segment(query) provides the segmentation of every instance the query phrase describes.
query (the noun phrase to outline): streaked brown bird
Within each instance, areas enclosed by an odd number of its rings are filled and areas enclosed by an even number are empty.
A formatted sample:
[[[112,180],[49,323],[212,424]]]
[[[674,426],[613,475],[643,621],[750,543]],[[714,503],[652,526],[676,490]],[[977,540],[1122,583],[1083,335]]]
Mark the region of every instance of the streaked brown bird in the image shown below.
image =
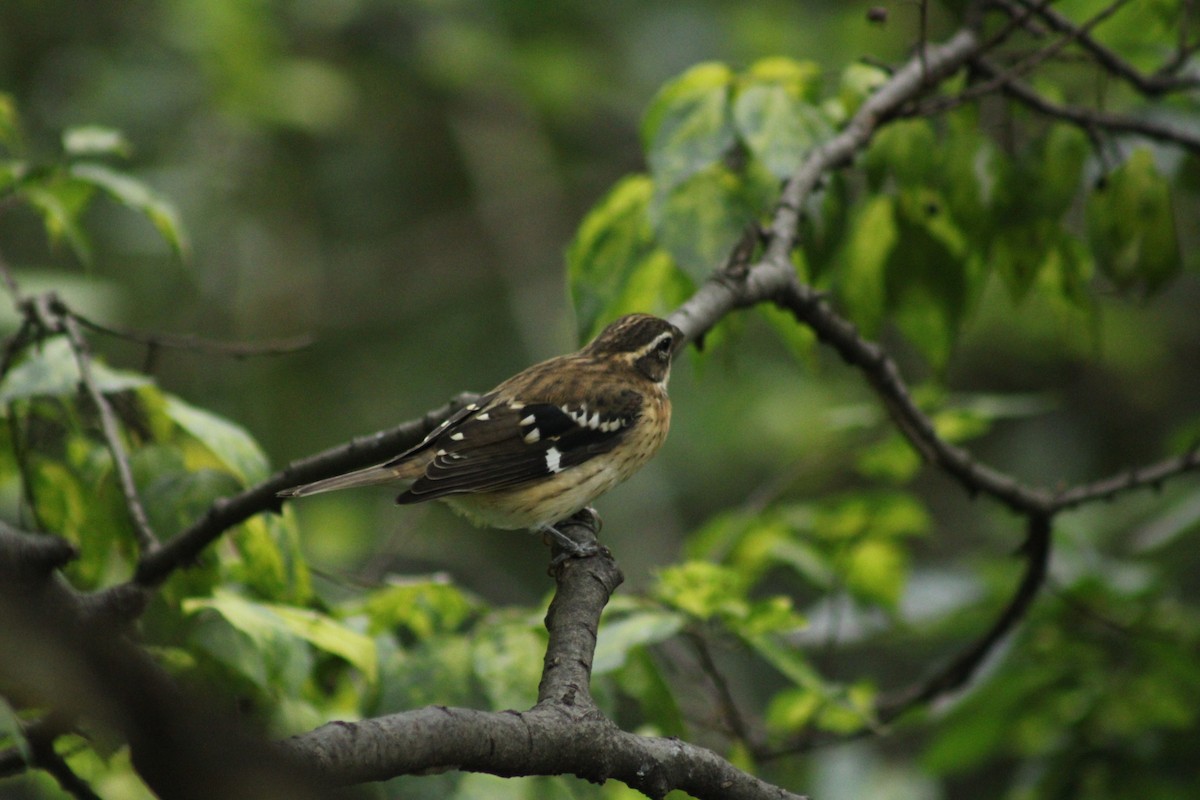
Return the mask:
[[[581,350],[530,366],[456,412],[416,446],[379,465],[280,491],[283,497],[298,497],[337,489],[395,482],[412,482],[396,499],[401,505],[439,498],[477,524],[506,529],[528,528],[566,539],[553,525],[579,511],[642,467],[659,449],[667,436],[671,414],[667,385],[673,355],[683,339],[682,331],[667,321],[648,314],[631,314],[614,321]]]

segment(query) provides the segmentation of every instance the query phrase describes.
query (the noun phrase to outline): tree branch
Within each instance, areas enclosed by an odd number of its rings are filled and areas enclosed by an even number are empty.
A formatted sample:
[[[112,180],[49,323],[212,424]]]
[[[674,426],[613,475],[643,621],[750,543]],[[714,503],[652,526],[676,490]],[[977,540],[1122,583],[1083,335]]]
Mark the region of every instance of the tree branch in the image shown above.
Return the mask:
[[[473,399],[475,395],[464,393],[447,404],[418,418],[393,428],[358,438],[310,457],[294,462],[260,483],[230,497],[217,500],[201,518],[140,560],[133,581],[148,587],[160,585],[174,570],[192,563],[203,550],[230,528],[259,513],[279,510],[283,501],[276,493],[287,488],[379,462],[417,443],[453,412]]]
[[[1026,560],[1026,568],[1016,591],[992,626],[935,675],[908,688],[880,697],[876,704],[876,713],[881,723],[889,723],[914,707],[931,704],[954,693],[968,684],[980,668],[1024,618],[1045,581],[1051,550],[1051,516],[1043,514],[1033,514],[1028,519],[1026,539],[1020,551]]]
[[[554,566],[556,593],[546,617],[549,639],[537,704],[531,710],[493,712],[433,706],[353,723],[337,721],[284,741],[284,746],[333,784],[347,785],[438,769],[457,769],[506,776],[571,774],[598,783],[616,779],[654,799],[676,789],[702,800],[801,800],[802,796],[779,788],[740,770],[711,751],[671,738],[641,736],[622,731],[597,708],[590,695],[589,682],[600,614],[621,579],[620,570],[606,549],[591,557],[557,560]],[[560,527],[575,538],[582,527],[594,537],[583,518],[577,517]]]
[[[1012,16],[1033,10],[1049,28],[1066,35],[1092,56],[1095,62],[1111,74],[1128,82],[1141,94],[1153,98],[1172,92],[1200,87],[1200,76],[1188,75],[1174,75],[1169,68],[1150,75],[1143,74],[1117,53],[1091,36],[1087,29],[1077,25],[1061,13],[1043,4],[1035,4],[1027,0],[992,0],[999,6],[1003,8]]]
[[[1000,90],[1035,112],[1079,126],[1089,133],[1099,129],[1116,134],[1122,133],[1139,135],[1154,140],[1178,145],[1196,153],[1200,153],[1200,132],[1173,125],[1169,123],[1058,103],[1045,98],[1026,83],[1010,76],[1001,83]],[[1000,69],[986,58],[979,58],[973,62],[983,74],[995,77],[1000,76]]]
[[[62,540],[0,526],[0,653],[0,681],[5,697],[18,706],[51,708],[53,717],[84,720],[117,732],[129,745],[134,766],[147,784],[163,800],[222,797],[264,800],[328,796],[322,783],[309,767],[212,711],[217,704],[186,695],[146,652],[127,639],[114,621],[95,614],[96,604],[69,586],[55,571],[74,550]],[[28,738],[36,764],[49,768],[62,782],[71,780],[53,761],[43,761],[52,750],[50,741],[65,729],[54,723]],[[0,754],[4,770],[17,768],[9,754]]]

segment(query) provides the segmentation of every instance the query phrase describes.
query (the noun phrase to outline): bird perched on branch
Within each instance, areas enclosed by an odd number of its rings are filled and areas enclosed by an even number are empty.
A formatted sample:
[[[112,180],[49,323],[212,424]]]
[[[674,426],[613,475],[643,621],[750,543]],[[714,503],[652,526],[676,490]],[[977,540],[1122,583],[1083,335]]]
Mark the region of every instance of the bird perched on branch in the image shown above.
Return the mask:
[[[456,412],[416,446],[379,465],[288,489],[279,496],[296,497],[343,488],[395,482],[412,482],[396,499],[401,505],[439,498],[477,524],[506,529],[527,528],[553,534],[571,552],[575,545],[553,526],[586,507],[596,498],[633,474],[655,454],[667,436],[672,411],[666,389],[673,355],[683,340],[682,331],[667,321],[648,314],[631,314],[614,321],[580,351],[532,365]]]

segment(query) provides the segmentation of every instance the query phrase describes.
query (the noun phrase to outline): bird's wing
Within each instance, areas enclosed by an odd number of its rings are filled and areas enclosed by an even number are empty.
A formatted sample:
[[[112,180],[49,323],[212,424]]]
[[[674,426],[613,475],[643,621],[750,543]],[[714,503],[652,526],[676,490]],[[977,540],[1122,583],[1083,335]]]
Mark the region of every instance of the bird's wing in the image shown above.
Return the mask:
[[[424,470],[407,491],[397,497],[397,503],[413,503],[453,494],[498,490],[555,474],[615,448],[641,413],[642,397],[636,392],[623,389],[606,398],[592,398],[590,403],[550,402],[523,403],[498,399],[457,419],[419,447],[434,454]]]

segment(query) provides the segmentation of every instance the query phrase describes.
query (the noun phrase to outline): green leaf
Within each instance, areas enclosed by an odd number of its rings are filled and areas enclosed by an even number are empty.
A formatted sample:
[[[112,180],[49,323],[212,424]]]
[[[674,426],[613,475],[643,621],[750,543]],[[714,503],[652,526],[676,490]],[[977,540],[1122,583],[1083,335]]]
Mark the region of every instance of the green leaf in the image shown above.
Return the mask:
[[[674,695],[668,678],[647,649],[633,649],[627,653],[627,662],[613,677],[621,690],[636,700],[647,722],[653,726],[654,735],[671,736],[683,736],[687,729],[683,714]]]
[[[180,258],[186,257],[188,245],[182,223],[173,204],[138,180],[101,164],[92,162],[78,162],[69,167],[70,174],[78,180],[99,188],[127,207],[143,214],[155,227],[163,238]]]
[[[113,155],[127,157],[131,154],[132,148],[123,134],[118,130],[104,126],[90,125],[71,128],[65,131],[62,138],[64,151],[70,156],[78,157],[85,156],[106,156]]]
[[[833,499],[822,504],[811,523],[813,534],[830,541],[859,539],[864,537],[881,538],[906,538],[927,533],[931,523],[929,515],[919,500],[904,492],[882,492],[871,494],[861,492]]]
[[[166,414],[182,428],[202,443],[245,485],[251,485],[264,479],[270,473],[268,460],[255,440],[241,427],[212,413],[190,405],[173,396],[167,396],[164,409]]]
[[[742,173],[735,172],[721,164],[712,164],[664,191],[662,186],[657,187],[650,214],[657,240],[670,254],[679,268],[697,283],[704,281],[723,263],[749,223],[756,221],[764,214],[777,194],[777,183],[751,165]]]
[[[967,306],[970,268],[965,240],[947,212],[947,205],[938,191],[924,188],[902,190],[896,218],[899,241],[891,251],[886,271],[888,301],[894,312],[897,324],[936,368],[946,364]]]
[[[826,682],[807,660],[801,651],[780,641],[779,637],[772,635],[760,635],[747,640],[747,644],[761,657],[777,671],[797,686],[818,693],[823,696],[826,694]]]
[[[59,336],[44,341],[40,347],[27,351],[28,357],[9,372],[0,383],[0,405],[6,405],[14,401],[40,397],[74,398],[80,390],[80,376],[77,363],[67,337]],[[91,368],[93,379],[98,389],[106,395],[151,385],[152,380],[141,374],[109,368],[93,357]]]
[[[1178,273],[1182,264],[1175,227],[1168,183],[1157,169],[1151,152],[1144,148],[1135,150],[1125,163],[1108,175],[1106,181],[1092,192],[1086,204],[1089,240],[1099,268],[1119,289],[1126,290],[1140,284],[1148,294],[1158,290]]]
[[[91,243],[80,224],[80,217],[90,201],[94,192],[92,187],[83,182],[56,178],[25,182],[20,192],[40,214],[48,237],[53,245],[64,240],[83,264],[90,264],[92,255]]]
[[[284,685],[277,688],[284,692],[296,692],[309,676],[311,660],[302,652],[302,642],[328,653],[339,656],[353,665],[372,683],[377,680],[377,660],[375,644],[371,639],[318,612],[290,606],[257,603],[218,587],[212,598],[189,598],[182,603],[184,614],[195,614],[204,610],[214,611],[239,632],[246,635],[263,655],[262,665],[268,678],[279,677],[284,680]],[[256,674],[252,665],[251,672],[243,674]]]
[[[893,433],[881,441],[859,450],[856,462],[856,468],[859,473],[867,477],[899,484],[912,479],[920,469],[922,462],[921,456],[905,438],[898,433]]]
[[[481,603],[448,581],[434,579],[413,579],[372,592],[362,604],[362,611],[366,613],[370,621],[370,631],[376,635],[402,626],[420,641],[442,633],[454,632],[481,610]]]
[[[4,698],[0,696],[0,748],[14,747],[19,755],[28,762],[31,757],[29,744],[24,734],[24,728],[18,715]],[[4,99],[1,94],[0,99]]]
[[[810,366],[815,365],[817,339],[811,328],[799,323],[792,313],[773,304],[761,304],[756,307],[758,314],[763,317],[796,360]]]
[[[938,165],[939,142],[930,123],[923,119],[893,121],[879,130],[866,154],[864,165],[872,187],[878,191],[889,178],[894,179],[899,186],[908,187],[933,185]]]
[[[865,202],[854,215],[847,240],[839,259],[841,265],[835,277],[838,294],[846,306],[848,314],[867,336],[876,335],[882,322],[887,301],[886,268],[899,239],[894,198],[886,195],[878,195]]]
[[[296,604],[307,602],[311,597],[311,579],[306,562],[302,557],[295,523],[292,516],[258,515],[241,524],[230,538],[239,558],[225,558],[222,562],[222,574],[227,579],[242,584],[259,595]]]
[[[775,694],[771,699],[766,711],[765,720],[768,731],[775,735],[786,735],[796,733],[808,727],[823,704],[823,698],[819,693],[797,687],[791,687]]]
[[[375,684],[378,677],[378,665],[375,643],[368,637],[351,629],[341,622],[313,610],[285,605],[273,604],[265,607],[280,617],[285,628],[318,649],[340,657],[358,669],[369,683]]]
[[[546,632],[524,614],[506,618],[498,614],[479,627],[472,640],[471,651],[473,669],[489,699],[492,710],[529,709],[536,702],[538,685],[543,665],[542,656],[546,646]]]
[[[823,111],[815,104],[820,70],[814,62],[799,62],[782,58],[769,58],[755,63],[746,74],[733,106],[733,114],[739,135],[750,151],[776,178],[785,179],[797,170],[811,148],[820,144],[832,135],[833,126]]]
[[[631,651],[636,648],[665,641],[678,633],[685,624],[685,618],[682,614],[646,609],[615,620],[605,620],[599,628],[593,663],[593,675],[602,675],[624,667]]]
[[[587,340],[612,318],[628,311],[665,311],[690,284],[684,287],[678,285],[683,279],[670,258],[655,242],[649,219],[649,209],[654,189],[652,181],[645,175],[633,175],[623,179],[587,214],[567,252],[568,281],[580,339]]]
[[[732,71],[725,65],[711,62],[697,65],[663,87],[651,102],[642,124],[642,139],[650,170],[660,190],[669,190],[698,172],[720,162],[736,143],[730,100],[734,77]]]
[[[0,142],[9,152],[18,153],[21,149],[20,120],[16,105],[11,95],[5,92],[0,92]]]
[[[895,610],[908,576],[908,560],[905,551],[895,543],[873,538],[852,547],[844,557],[846,587],[855,595],[889,609]]]
[[[847,118],[855,113],[864,101],[889,79],[889,73],[879,67],[856,61],[845,68],[842,73],[839,87],[838,100],[842,108],[843,115]]]
[[[729,568],[707,562],[691,561],[665,568],[659,573],[655,591],[657,597],[665,604],[700,620],[706,620],[719,616],[739,618],[745,616],[749,609],[744,597],[746,587],[743,576]]]
[[[313,660],[307,644],[285,624],[282,618],[265,605],[251,602],[219,587],[211,598],[190,598],[183,601],[181,608],[184,614],[192,615],[207,611],[214,616],[201,617],[191,637],[196,646],[214,660],[250,682],[266,695],[299,694],[308,680],[312,670]]]

